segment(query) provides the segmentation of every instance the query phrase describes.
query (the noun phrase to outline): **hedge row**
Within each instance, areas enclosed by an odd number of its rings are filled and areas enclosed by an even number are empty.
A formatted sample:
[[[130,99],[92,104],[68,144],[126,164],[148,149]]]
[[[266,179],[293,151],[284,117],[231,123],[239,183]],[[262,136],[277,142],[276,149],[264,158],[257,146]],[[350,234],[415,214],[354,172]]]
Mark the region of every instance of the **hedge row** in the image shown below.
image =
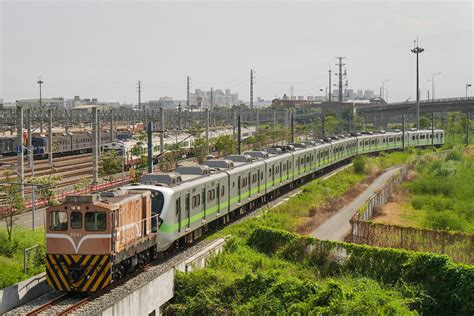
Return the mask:
[[[430,298],[425,299],[423,304],[417,308],[420,312],[430,314],[474,315],[474,266],[454,263],[448,256],[398,249],[382,248],[338,242],[324,241],[309,237],[301,236],[286,231],[265,227],[261,227],[254,230],[248,241],[249,245],[255,249],[270,255],[274,255],[305,264],[311,267],[317,267],[320,271],[331,274],[338,273],[348,273],[367,277],[393,285],[406,283],[421,286]]]

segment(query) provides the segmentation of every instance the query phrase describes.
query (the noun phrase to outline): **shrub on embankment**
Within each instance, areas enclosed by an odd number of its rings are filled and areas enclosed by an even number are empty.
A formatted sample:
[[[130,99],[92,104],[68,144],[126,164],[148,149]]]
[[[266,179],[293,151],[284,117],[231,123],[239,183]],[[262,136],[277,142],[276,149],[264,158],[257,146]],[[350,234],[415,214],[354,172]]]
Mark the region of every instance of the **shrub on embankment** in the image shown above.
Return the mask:
[[[420,304],[415,309],[424,314],[472,315],[474,311],[474,266],[456,264],[446,256],[396,249],[382,248],[337,242],[323,241],[313,238],[300,236],[286,231],[263,227],[259,227],[253,232],[248,240],[249,245],[259,251],[271,256],[275,256],[287,260],[301,262],[310,267],[315,267],[324,274],[348,274],[367,277],[387,284],[399,286],[405,284],[420,287],[427,296],[421,298]]]

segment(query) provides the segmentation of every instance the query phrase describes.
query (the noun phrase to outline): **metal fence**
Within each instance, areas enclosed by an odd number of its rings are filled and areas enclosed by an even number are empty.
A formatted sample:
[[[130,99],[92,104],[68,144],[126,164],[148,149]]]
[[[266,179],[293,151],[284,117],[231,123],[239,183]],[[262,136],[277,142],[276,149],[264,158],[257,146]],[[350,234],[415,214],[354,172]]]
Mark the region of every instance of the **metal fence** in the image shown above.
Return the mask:
[[[44,265],[44,246],[38,245],[34,245],[34,246],[24,249],[24,274],[28,274],[28,269],[35,266]]]
[[[455,232],[441,231],[412,227],[408,227],[371,222],[370,220],[382,207],[388,203],[390,198],[398,187],[405,179],[412,167],[412,163],[401,168],[400,173],[392,177],[383,187],[367,200],[365,204],[357,211],[350,221],[352,230],[351,239],[353,243],[365,244],[382,247],[401,248],[417,251],[425,251],[446,254],[456,261],[470,264],[474,264],[474,234]],[[441,152],[423,156],[422,159],[444,156],[448,152]]]

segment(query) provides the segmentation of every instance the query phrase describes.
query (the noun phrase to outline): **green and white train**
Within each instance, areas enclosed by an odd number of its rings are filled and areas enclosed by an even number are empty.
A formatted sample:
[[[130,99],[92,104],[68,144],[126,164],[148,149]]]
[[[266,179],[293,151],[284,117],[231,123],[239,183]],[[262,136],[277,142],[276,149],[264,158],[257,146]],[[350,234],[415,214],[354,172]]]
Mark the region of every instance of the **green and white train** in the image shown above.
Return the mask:
[[[229,156],[221,160],[208,160],[202,166],[180,167],[173,173],[156,173],[143,176],[140,183],[123,188],[127,189],[152,191],[152,212],[159,215],[159,222],[153,224],[160,234],[158,240],[157,251],[164,251],[173,246],[189,243],[198,238],[209,228],[227,223],[234,217],[254,209],[263,204],[282,195],[295,187],[316,177],[321,173],[357,155],[383,151],[398,150],[404,147],[441,146],[444,142],[444,130],[420,130],[418,131],[394,132],[348,136],[336,138],[322,142],[304,142],[300,144],[294,144],[293,151],[282,152],[281,149],[272,148],[267,151],[253,151],[238,155]]]

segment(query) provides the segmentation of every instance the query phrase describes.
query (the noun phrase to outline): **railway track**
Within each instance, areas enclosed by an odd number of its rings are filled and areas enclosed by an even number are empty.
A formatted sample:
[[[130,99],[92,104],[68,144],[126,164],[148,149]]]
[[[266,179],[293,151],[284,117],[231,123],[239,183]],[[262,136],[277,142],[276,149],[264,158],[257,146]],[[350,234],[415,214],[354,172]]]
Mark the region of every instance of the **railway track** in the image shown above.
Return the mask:
[[[89,296],[80,295],[73,293],[64,293],[66,294],[61,294],[55,298],[50,300],[43,304],[38,306],[31,310],[24,314],[28,316],[51,315],[67,315],[73,311],[89,301]]]

